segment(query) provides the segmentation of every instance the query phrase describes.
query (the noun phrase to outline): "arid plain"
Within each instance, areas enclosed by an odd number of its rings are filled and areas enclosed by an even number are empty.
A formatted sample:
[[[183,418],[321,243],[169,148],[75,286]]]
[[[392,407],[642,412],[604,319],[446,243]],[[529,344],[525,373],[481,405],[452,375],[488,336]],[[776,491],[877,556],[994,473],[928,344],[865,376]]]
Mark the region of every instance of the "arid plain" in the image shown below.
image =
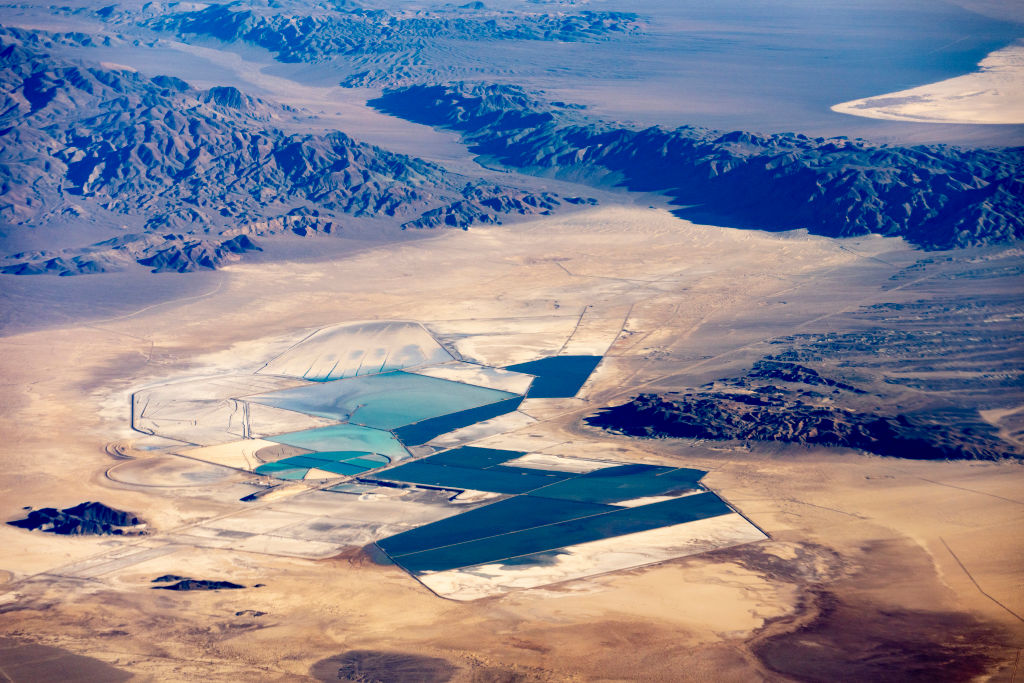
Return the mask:
[[[923,255],[892,239],[829,240],[800,233],[771,234],[690,225],[658,209],[608,206],[569,215],[360,249],[329,259],[239,263],[210,275],[208,291],[110,318],[8,336],[3,339],[2,513],[13,520],[24,506],[66,506],[92,499],[135,512],[151,523],[153,536],[125,540],[55,537],[3,526],[1,632],[97,659],[140,679],[291,680],[309,677],[316,662],[351,651],[386,651],[445,660],[456,668],[454,680],[781,680],[804,676],[886,680],[931,679],[938,672],[1012,681],[1022,641],[1022,470],[1016,462],[915,462],[834,450],[620,437],[581,424],[580,418],[644,389],[696,386],[751,362],[772,338],[824,330],[863,305],[948,296],[959,286],[967,296],[977,280],[950,280],[946,275],[1012,263],[1015,255],[989,249],[930,255],[937,266],[913,268]],[[427,323],[471,319],[503,329],[511,349],[532,319],[585,313],[589,309],[623,319],[622,330],[578,402],[523,429],[519,437],[546,442],[576,456],[608,456],[707,469],[706,483],[768,534],[770,541],[468,603],[440,599],[395,566],[376,564],[355,548],[317,562],[264,553],[182,546],[118,563],[132,548],[216,517],[231,517],[260,504],[237,501],[249,475],[132,447],[130,392],[155,381],[260,363],[304,332],[341,321],[406,318]],[[152,578],[169,573],[228,580],[260,588],[200,593],[152,591]],[[132,456],[132,477],[120,476],[112,453]],[[985,280],[985,289],[1019,287],[1018,276]]]
[[[0,525],[0,679],[15,681],[177,680],[538,681],[1020,681],[1024,676],[1024,422],[1020,184],[1020,11],[1000,1],[820,3],[685,2],[449,4],[433,2],[122,3],[105,8],[29,0],[3,8],[0,32],[14,163],[0,190],[0,521],[15,521],[35,509],[99,501],[145,520],[145,536],[64,536]],[[371,545],[401,524],[386,499],[356,525],[333,518],[347,497],[311,480],[286,482],[188,456],[199,441],[178,442],[132,430],[136,392],[189,379],[252,374],[318,329],[365,321],[412,321],[456,353],[495,369],[559,353],[603,356],[576,398],[530,399],[496,431],[472,424],[456,443],[528,452],[540,459],[644,463],[708,471],[702,482],[768,538],[662,561],[617,536],[598,541],[580,578],[476,599],[445,599]],[[634,438],[589,424],[587,418],[644,394],[746,399],[743,416],[768,416],[771,439]],[[922,450],[890,453],[807,444],[807,406],[838,416],[906,426]],[[165,576],[235,582],[237,590],[153,591]],[[809,383],[759,373],[779,359],[796,360]],[[937,443],[965,460],[923,459]],[[402,93],[428,92],[403,112]],[[701,174],[738,183],[703,186]],[[758,412],[759,396],[783,409]],[[701,154],[664,154],[680,145]]]

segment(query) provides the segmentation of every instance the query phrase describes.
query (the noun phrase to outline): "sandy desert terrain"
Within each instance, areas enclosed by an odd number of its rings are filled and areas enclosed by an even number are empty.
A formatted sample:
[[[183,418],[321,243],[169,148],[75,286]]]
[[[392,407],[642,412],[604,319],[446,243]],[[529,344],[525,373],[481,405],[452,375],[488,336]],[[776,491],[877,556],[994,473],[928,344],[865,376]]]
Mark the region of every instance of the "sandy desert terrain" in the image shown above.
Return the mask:
[[[1022,310],[1020,50],[1024,14],[997,0],[839,2],[651,0],[533,0],[457,5],[421,0],[213,4],[124,2],[106,7],[27,0],[0,8],[4,94],[0,203],[0,522],[95,500],[142,518],[144,535],[65,536],[0,525],[0,679],[12,681],[398,681],[500,683],[535,681],[1024,681],[1024,419]],[[376,542],[496,500],[496,492],[401,486],[367,495],[369,484],[311,465],[293,482],[262,475],[256,468],[321,450],[273,440],[283,433],[339,424],[364,409],[370,381],[319,413],[317,381],[353,379],[365,364],[404,369],[375,335],[394,328],[417,385],[454,380],[520,401],[516,410],[407,446],[393,439],[374,448],[413,461],[465,445],[523,453],[503,465],[580,474],[623,463],[707,471],[701,483],[730,513],[557,548],[529,567],[517,556],[435,572],[406,571]],[[591,419],[643,396],[670,397],[665,424],[678,427],[694,404],[728,427],[707,438],[663,438],[655,426]],[[555,355],[601,358],[575,397],[527,397],[531,378],[508,367]],[[904,431],[860,449],[821,445],[805,417]],[[764,439],[729,423],[756,415],[787,435]],[[228,581],[242,588],[156,592],[180,580]],[[297,389],[312,407],[302,413],[275,392]],[[615,502],[640,507],[703,490]],[[219,404],[250,396],[241,415]]]
[[[689,225],[659,210],[610,206],[563,218],[461,232],[331,259],[233,265],[214,274],[217,287],[205,296],[149,307],[121,316],[3,337],[3,515],[14,519],[22,506],[65,506],[96,499],[145,517],[155,535],[133,539],[55,537],[4,526],[2,629],[6,638],[24,638],[97,660],[144,680],[297,680],[332,670],[328,657],[393,671],[424,669],[423,680],[475,680],[635,680],[748,680],[825,679],[838,675],[884,680],[989,677],[1012,681],[1024,635],[1020,536],[1022,471],[1016,462],[916,462],[804,447],[759,447],[678,440],[634,440],[580,425],[579,417],[647,386],[720,376],[770,337],[824,328],[836,316],[870,303],[918,299],[947,272],[971,268],[964,253],[911,279],[888,279],[921,258],[897,240],[873,238],[840,242],[793,233],[775,235]],[[628,310],[627,324],[579,402],[520,430],[518,439],[557,443],[567,454],[707,468],[707,484],[770,535],[767,541],[637,569],[469,602],[442,600],[394,566],[378,565],[355,548],[320,560],[296,559],[280,552],[150,544],[215,518],[229,519],[268,502],[242,503],[247,474],[146,451],[159,444],[129,431],[129,395],[135,388],[167,378],[249,363],[257,367],[299,332],[340,321],[382,319],[520,321],[567,312],[577,316],[589,306]],[[168,573],[262,586],[204,593],[156,593],[150,581]],[[23,681],[27,665],[54,655],[26,652],[4,661],[7,676]]]

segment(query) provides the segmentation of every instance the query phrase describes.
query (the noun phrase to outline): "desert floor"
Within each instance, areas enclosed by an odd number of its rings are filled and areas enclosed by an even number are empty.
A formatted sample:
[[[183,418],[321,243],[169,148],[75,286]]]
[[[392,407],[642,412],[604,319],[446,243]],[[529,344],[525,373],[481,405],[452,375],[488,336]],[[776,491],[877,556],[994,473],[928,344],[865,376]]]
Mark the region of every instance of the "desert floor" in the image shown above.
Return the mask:
[[[9,680],[117,680],[115,668],[142,680],[302,680],[320,660],[355,650],[401,653],[445,660],[467,681],[560,680],[931,680],[986,675],[1011,682],[1023,647],[1024,471],[1018,463],[916,462],[813,449],[628,439],[583,426],[580,417],[646,387],[694,386],[745,364],[767,339],[824,327],[837,315],[869,303],[920,298],[932,271],[894,282],[889,277],[923,257],[899,241],[876,238],[845,241],[694,226],[660,210],[609,206],[557,218],[357,249],[319,260],[238,263],[208,277],[208,290],[107,318],[0,337],[0,434],[0,516],[18,519],[24,506],[69,506],[90,499],[135,512],[151,523],[154,535],[140,539],[68,538],[0,526],[0,668]],[[317,562],[264,553],[183,546],[131,558],[150,538],[249,509],[238,498],[249,475],[149,452],[130,429],[130,393],[149,383],[263,361],[286,341],[329,323],[370,319],[463,320],[521,319],[587,310],[621,313],[625,327],[579,402],[529,427],[525,436],[567,442],[566,453],[613,455],[708,469],[706,483],[771,536],[766,542],[473,602],[441,600],[396,567],[375,564],[355,548]],[[151,579],[167,573],[264,585],[235,591],[172,593],[151,591]],[[152,475],[141,485],[107,477],[119,449],[136,457],[131,466]]]

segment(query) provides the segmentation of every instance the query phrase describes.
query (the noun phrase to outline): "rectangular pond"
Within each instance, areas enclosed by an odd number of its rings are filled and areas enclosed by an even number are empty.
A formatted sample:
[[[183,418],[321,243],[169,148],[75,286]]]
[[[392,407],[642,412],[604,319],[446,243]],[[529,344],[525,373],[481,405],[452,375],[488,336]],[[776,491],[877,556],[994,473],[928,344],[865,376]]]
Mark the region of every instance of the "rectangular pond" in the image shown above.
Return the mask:
[[[355,451],[385,455],[392,459],[403,459],[408,457],[408,452],[391,432],[356,425],[342,424],[317,429],[295,432],[269,437],[266,440],[298,447],[313,451]]]
[[[445,465],[483,469],[525,455],[523,451],[512,451],[468,446],[464,446],[433,455],[423,461],[436,465]]]
[[[557,522],[551,524],[402,555],[393,559],[401,566],[414,573],[440,571],[481,564],[499,562],[525,555],[598,540],[726,514],[734,512],[716,494],[706,492],[639,507],[618,509],[607,513]]]
[[[521,495],[495,503],[379,541],[378,545],[393,558],[412,553],[451,545],[568,520],[606,513],[620,508],[611,506],[550,499]]]
[[[425,461],[418,461],[376,474],[377,479],[457,489],[467,489],[509,494],[525,492],[558,481],[565,476],[559,472],[557,476],[525,470],[514,473],[431,464]]]
[[[403,443],[409,446],[420,445],[426,443],[439,436],[473,424],[487,420],[516,411],[524,399],[520,395],[508,399],[474,408],[444,415],[394,429],[394,432]]]
[[[601,356],[567,356],[550,357],[530,362],[507,366],[506,370],[534,375],[535,379],[531,385],[527,394],[527,398],[570,398],[576,395],[601,361]]]
[[[612,503],[642,497],[680,494],[700,487],[698,482],[707,472],[693,469],[664,467],[639,464],[605,468],[563,480],[534,491],[535,495],[547,497],[598,503]]]

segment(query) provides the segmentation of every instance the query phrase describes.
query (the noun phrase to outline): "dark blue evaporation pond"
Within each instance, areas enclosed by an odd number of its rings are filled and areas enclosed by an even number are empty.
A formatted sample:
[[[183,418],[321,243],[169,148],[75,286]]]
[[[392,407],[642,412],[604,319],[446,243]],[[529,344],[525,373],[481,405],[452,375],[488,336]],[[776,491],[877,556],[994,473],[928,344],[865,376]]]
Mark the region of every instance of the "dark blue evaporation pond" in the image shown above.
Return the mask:
[[[379,546],[394,558],[412,553],[499,535],[547,524],[611,512],[620,508],[611,506],[520,495],[390,537],[378,542]]]
[[[716,494],[700,491],[699,480],[707,473],[701,470],[639,464],[615,465],[582,474],[508,466],[503,463],[521,456],[524,452],[463,446],[376,474],[374,480],[456,489],[473,489],[514,496],[376,542],[400,566],[412,572],[438,571],[509,559],[572,545],[733,512]],[[628,507],[614,504],[643,497],[680,496],[664,501]]]
[[[456,489],[467,489],[509,494],[532,492],[542,497],[604,504],[651,496],[674,495],[699,488],[699,481],[707,473],[701,470],[637,464],[606,467],[585,474],[505,466],[504,462],[522,456],[521,452],[464,447],[435,455],[379,473],[376,478],[391,481]]]
[[[530,362],[507,366],[506,370],[533,375],[536,377],[527,393],[527,398],[570,398],[576,395],[601,361],[602,356],[576,356],[568,355],[550,357]]]
[[[442,571],[486,563],[493,563],[544,551],[693,521],[732,513],[731,508],[714,493],[705,492],[643,506],[613,509],[609,511],[541,525],[462,542],[450,543],[440,533],[435,541],[441,544],[436,547],[392,557],[400,566],[413,573]],[[425,534],[440,522],[419,529]],[[450,520],[454,522],[473,513],[471,512]],[[390,539],[377,543],[384,547]],[[395,541],[397,547],[402,548],[402,541]],[[523,505],[528,507],[532,500],[527,500]],[[467,530],[462,536],[473,534]],[[489,508],[480,508],[480,514]],[[415,548],[415,542],[407,545]],[[422,539],[419,545],[426,544]]]

